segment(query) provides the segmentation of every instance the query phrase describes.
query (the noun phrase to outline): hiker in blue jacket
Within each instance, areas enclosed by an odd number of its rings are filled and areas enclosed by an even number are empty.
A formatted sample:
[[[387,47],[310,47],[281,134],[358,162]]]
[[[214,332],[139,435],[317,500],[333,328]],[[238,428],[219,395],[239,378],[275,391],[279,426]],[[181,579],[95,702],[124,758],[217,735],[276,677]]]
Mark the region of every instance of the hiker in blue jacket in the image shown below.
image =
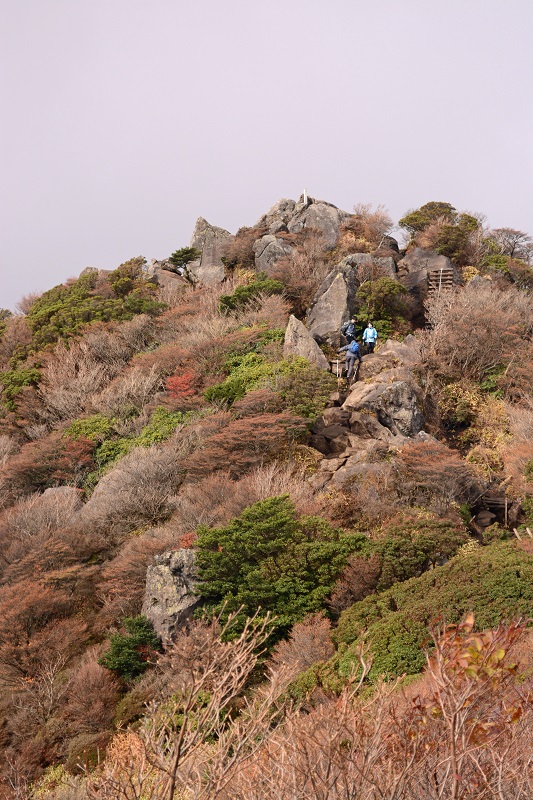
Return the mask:
[[[364,330],[363,337],[363,341],[366,346],[366,353],[373,353],[376,342],[378,337],[378,333],[374,326],[372,322],[368,322],[367,328]]]
[[[347,380],[350,380],[354,372],[354,367],[356,359],[361,363],[362,359],[360,349],[358,344],[355,340],[347,345],[339,349],[339,353],[345,351],[346,353],[346,358]]]

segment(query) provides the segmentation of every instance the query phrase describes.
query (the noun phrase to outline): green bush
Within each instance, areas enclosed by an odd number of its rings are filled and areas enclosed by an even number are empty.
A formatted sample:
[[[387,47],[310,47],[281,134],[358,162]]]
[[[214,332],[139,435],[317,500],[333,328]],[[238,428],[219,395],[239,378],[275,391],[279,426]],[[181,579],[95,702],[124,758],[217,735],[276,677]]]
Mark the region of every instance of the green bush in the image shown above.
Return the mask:
[[[468,534],[449,520],[437,518],[428,512],[421,512],[417,515],[405,516],[387,526],[385,536],[372,544],[372,549],[379,557],[381,565],[381,572],[377,586],[378,590],[384,590],[399,582],[421,575],[425,571],[438,565],[440,561],[450,558],[469,540]]]
[[[171,436],[179,425],[188,422],[194,415],[190,412],[172,412],[162,407],[157,407],[153,412],[149,422],[142,430],[139,436],[112,438],[113,423],[101,414],[71,424],[64,433],[72,438],[84,437],[100,442],[95,453],[95,462],[98,468],[89,474],[85,485],[85,489],[92,490],[100,478],[115,462],[129,453],[136,447],[148,447],[166,440]],[[104,438],[109,434],[111,438]]]
[[[334,582],[345,565],[347,556],[356,550],[363,548],[367,538],[358,533],[350,533],[334,528],[325,520],[319,517],[299,517],[289,497],[285,495],[255,503],[227,525],[217,528],[199,527],[198,532],[198,549],[197,560],[200,580],[199,593],[207,613],[227,613],[241,609],[242,620],[254,614],[259,607],[276,615],[273,639],[283,636],[294,623],[306,615],[322,608]]]
[[[258,273],[256,278],[248,284],[238,286],[231,295],[222,295],[219,302],[219,309],[224,313],[228,313],[241,310],[252,300],[260,294],[281,294],[284,289],[283,284],[279,281],[267,277],[265,273]]]
[[[208,388],[203,395],[208,402],[225,401],[229,406],[255,389],[268,386],[282,398],[286,409],[297,415],[313,419],[322,412],[331,392],[336,388],[336,379],[325,371],[312,366],[306,359],[299,357],[284,359],[274,363],[268,361],[262,354],[249,352],[243,355],[231,355],[226,359],[225,368],[230,371],[228,377],[221,383]]]
[[[160,643],[149,620],[141,615],[123,619],[123,624],[126,634],[115,633],[110,636],[110,648],[99,658],[99,663],[103,666],[118,673],[123,678],[130,680],[143,672],[152,658],[154,651],[160,650]]]
[[[154,410],[148,423],[134,440],[136,446],[148,447],[166,440],[172,435],[178,426],[187,422],[193,416],[191,412],[169,411],[163,407],[159,406]]]
[[[448,203],[435,201],[431,201],[416,210],[407,213],[404,217],[399,220],[399,226],[405,229],[412,235],[423,230],[431,224],[440,219],[444,219],[452,223],[456,220],[456,209]]]
[[[40,371],[36,368],[22,368],[7,371],[0,373],[0,384],[2,388],[2,401],[9,410],[15,410],[15,400],[25,386],[37,385],[40,377]]]
[[[274,365],[266,361],[265,357],[256,353],[247,353],[241,356],[233,356],[226,360],[226,368],[230,370],[228,377],[221,383],[208,388],[204,393],[204,397],[208,402],[219,401],[224,401],[231,406],[235,401],[244,397],[247,392],[255,388],[268,377],[272,375],[274,370]]]
[[[113,420],[101,414],[97,414],[92,416],[78,419],[71,423],[66,429],[64,435],[73,439],[83,438],[98,442],[102,442],[110,436],[113,430]]]
[[[473,611],[479,628],[493,628],[502,620],[518,616],[530,617],[533,599],[533,555],[527,553],[513,542],[499,542],[468,552],[462,552],[446,564],[403,583],[396,584],[386,591],[365,598],[343,613],[334,635],[342,655],[339,669],[348,670],[355,657],[355,647],[364,631],[371,645],[373,660],[371,677],[376,678],[380,675],[394,676],[404,673],[414,674],[422,668],[425,659],[420,647],[429,640],[428,625],[440,617],[449,623],[458,622],[466,613]]]
[[[190,247],[184,247],[173,252],[169,258],[168,261],[178,269],[180,268],[184,268],[192,261],[199,259],[202,254],[200,250]]]
[[[392,321],[399,319],[404,322],[407,308],[404,298],[407,292],[403,285],[388,277],[383,277],[376,280],[363,282],[356,292],[356,296],[359,306],[358,319],[365,322],[373,321],[381,337],[386,338],[392,331]],[[388,330],[384,330],[387,325]]]
[[[292,360],[291,369],[276,379],[273,386],[284,402],[285,408],[298,416],[314,420],[322,413],[331,393],[337,388],[337,379],[331,374],[322,369],[313,366],[306,362],[302,363],[298,360]]]
[[[26,319],[32,333],[32,349],[37,350],[56,341],[60,338],[70,338],[79,332],[83,326],[94,321],[128,320],[141,313],[152,315],[158,315],[166,306],[155,299],[156,287],[151,283],[145,280],[143,270],[145,259],[137,258],[127,262],[109,274],[105,280],[100,278],[97,270],[91,270],[74,281],[56,287],[46,292],[37,299],[28,312]]]

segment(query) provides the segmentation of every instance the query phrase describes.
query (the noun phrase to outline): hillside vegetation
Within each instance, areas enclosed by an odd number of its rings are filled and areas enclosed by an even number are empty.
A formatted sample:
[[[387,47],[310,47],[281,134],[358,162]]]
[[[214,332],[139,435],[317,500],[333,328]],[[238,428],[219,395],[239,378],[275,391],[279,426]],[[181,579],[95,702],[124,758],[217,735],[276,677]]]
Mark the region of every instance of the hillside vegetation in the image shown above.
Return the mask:
[[[198,240],[151,267],[139,256],[111,271],[86,270],[77,278],[20,302],[20,313],[0,312],[0,799],[55,800],[233,799],[396,800],[532,800],[533,760],[527,731],[532,722],[533,488],[533,251],[529,235],[509,228],[487,229],[481,217],[437,201],[408,212],[399,222],[409,240],[401,252],[385,209],[359,205],[349,215],[324,202],[282,200],[251,228],[241,228],[207,264]],[[197,608],[171,641],[164,639],[143,603],[148,569],[162,553],[194,552]],[[323,367],[345,340],[320,310],[334,296],[343,298],[330,317],[356,318],[359,333],[372,320],[379,334],[376,352],[364,356],[358,382],[350,387]],[[301,320],[310,338],[292,347],[287,332]],[[439,283],[422,264],[439,257]]]

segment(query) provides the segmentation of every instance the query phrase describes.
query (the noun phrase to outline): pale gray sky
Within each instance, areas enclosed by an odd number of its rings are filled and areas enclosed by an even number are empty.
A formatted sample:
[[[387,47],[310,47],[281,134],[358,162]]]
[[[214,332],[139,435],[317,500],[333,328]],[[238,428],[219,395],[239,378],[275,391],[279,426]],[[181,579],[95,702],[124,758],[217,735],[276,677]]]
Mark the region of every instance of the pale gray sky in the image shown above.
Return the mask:
[[[199,215],[231,231],[252,223],[280,197],[296,198],[304,190],[350,211],[358,201],[386,205],[394,219],[430,200],[448,201],[461,210],[484,212],[493,227],[512,226],[533,233],[533,47],[533,1],[523,0],[268,0],[0,0],[2,211],[0,307],[12,307],[26,293],[45,290],[88,267],[113,268],[134,255],[162,258],[189,242],[195,220]]]

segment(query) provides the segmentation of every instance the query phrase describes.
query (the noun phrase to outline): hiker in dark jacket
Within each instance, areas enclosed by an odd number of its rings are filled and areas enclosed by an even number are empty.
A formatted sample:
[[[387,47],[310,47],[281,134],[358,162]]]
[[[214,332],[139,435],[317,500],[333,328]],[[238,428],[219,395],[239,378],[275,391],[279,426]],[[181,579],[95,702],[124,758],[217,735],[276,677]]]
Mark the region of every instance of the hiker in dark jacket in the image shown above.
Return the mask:
[[[345,337],[348,344],[356,339],[356,318],[352,317],[351,319],[343,324],[341,328],[341,332]]]
[[[358,343],[354,340],[349,344],[339,349],[339,353],[346,351],[346,359],[347,379],[350,380],[354,371],[355,361],[358,360],[360,365],[362,359],[360,349]]]

